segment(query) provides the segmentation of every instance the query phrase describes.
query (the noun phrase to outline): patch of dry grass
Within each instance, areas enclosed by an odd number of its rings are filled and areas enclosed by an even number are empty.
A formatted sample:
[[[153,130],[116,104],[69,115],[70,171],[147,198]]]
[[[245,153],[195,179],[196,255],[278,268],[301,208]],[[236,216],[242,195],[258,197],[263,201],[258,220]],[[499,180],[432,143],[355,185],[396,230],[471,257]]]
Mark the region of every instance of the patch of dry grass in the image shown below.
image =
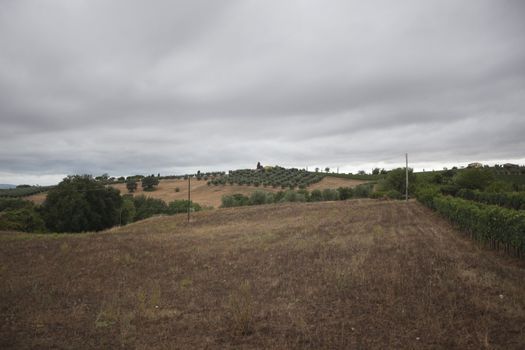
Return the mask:
[[[339,349],[356,348],[396,348],[521,349],[525,341],[525,270],[522,262],[479,248],[430,211],[416,203],[358,200],[343,202],[286,204],[198,212],[188,224],[184,215],[153,218],[99,234],[35,236],[12,233],[0,234],[0,308],[2,315],[0,326],[0,348],[7,348],[283,348]]]

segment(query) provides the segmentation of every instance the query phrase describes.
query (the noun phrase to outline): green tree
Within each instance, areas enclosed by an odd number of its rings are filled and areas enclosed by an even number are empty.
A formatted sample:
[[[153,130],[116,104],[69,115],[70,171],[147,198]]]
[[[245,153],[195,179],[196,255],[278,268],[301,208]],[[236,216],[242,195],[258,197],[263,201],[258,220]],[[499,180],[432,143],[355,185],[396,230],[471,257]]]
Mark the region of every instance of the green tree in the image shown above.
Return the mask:
[[[137,185],[137,180],[136,182],[135,178],[128,178],[126,181],[126,187],[128,191],[128,192],[132,193],[135,192],[138,186]]]
[[[42,206],[42,214],[48,229],[55,232],[74,232],[97,231],[111,227],[119,223],[122,200],[118,190],[108,187],[95,180],[89,175],[74,175],[66,178],[54,188],[50,190],[45,201]]]
[[[406,189],[406,168],[398,168],[390,171],[387,175],[385,184],[386,184],[387,189],[391,190],[395,190],[403,194],[405,193]],[[409,188],[409,193],[413,193],[415,186],[416,175],[413,173],[413,169],[409,168],[408,170]]]
[[[142,179],[142,186],[145,192],[146,191],[153,191],[155,188],[159,183],[159,179],[156,177],[152,175],[153,176],[148,176]]]
[[[472,168],[468,168],[458,172],[454,178],[454,182],[461,188],[474,189],[484,190],[488,186],[494,181],[494,175],[490,169]]]

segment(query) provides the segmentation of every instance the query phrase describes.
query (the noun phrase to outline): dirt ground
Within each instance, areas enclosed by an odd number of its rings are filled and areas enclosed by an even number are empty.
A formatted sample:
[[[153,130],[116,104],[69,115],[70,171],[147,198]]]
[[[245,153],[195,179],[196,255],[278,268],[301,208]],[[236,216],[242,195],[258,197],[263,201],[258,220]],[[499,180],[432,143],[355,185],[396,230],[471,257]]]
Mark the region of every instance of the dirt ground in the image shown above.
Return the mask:
[[[523,349],[525,342],[525,263],[479,247],[430,210],[415,202],[353,200],[343,202],[295,203],[196,212],[189,224],[184,215],[158,217],[101,233],[65,235],[0,234],[0,349],[19,349],[79,348],[88,349],[238,349]]]

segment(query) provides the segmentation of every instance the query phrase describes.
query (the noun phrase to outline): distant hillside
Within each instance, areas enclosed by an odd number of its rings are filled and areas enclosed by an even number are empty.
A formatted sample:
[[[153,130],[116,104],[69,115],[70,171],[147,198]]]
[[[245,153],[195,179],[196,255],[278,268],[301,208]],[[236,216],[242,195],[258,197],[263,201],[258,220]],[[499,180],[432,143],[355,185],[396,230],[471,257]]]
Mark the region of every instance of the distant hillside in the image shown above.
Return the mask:
[[[0,189],[9,189],[16,188],[16,185],[8,184],[0,184]]]

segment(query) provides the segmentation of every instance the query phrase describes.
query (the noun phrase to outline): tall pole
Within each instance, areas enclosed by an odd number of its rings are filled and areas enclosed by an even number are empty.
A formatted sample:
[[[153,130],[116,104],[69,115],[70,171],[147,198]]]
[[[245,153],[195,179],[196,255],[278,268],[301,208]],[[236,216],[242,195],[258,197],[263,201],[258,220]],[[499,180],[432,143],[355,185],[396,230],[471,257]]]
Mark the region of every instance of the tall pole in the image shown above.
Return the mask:
[[[191,176],[188,175],[188,204],[187,219],[189,223],[190,221],[190,215],[191,199],[190,192],[191,186],[190,188],[191,180]]]
[[[408,177],[408,153],[406,153],[406,194],[405,192],[406,201],[408,201],[408,188],[409,184]]]

